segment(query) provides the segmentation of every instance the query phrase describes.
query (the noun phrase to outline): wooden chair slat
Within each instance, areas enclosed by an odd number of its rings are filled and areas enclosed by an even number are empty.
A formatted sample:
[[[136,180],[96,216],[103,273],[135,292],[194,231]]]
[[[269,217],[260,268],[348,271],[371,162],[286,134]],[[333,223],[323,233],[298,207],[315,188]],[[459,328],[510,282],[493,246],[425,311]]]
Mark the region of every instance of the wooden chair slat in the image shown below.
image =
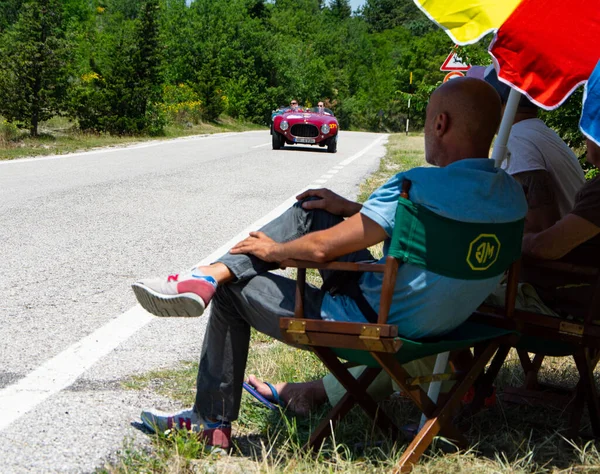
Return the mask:
[[[284,341],[294,345],[300,345],[322,347],[327,347],[339,349],[352,349],[362,351],[375,351],[385,353],[396,353],[402,345],[402,341],[398,338],[382,338],[374,340],[368,339],[362,339],[357,335],[336,334],[315,332],[306,332],[301,334],[286,332],[282,334]]]
[[[362,334],[367,329],[376,330],[381,338],[388,337],[394,338],[398,336],[398,327],[395,325],[347,322],[339,321],[329,321],[309,319],[304,318],[301,322],[305,331],[312,331],[335,334],[358,335]],[[284,332],[298,323],[297,318],[280,318],[280,327]]]

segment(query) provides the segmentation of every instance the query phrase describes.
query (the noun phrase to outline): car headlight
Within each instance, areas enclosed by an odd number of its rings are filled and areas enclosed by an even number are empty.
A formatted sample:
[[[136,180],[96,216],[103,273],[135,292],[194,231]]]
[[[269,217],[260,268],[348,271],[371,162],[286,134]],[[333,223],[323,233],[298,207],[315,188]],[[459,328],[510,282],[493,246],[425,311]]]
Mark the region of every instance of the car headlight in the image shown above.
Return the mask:
[[[286,130],[289,128],[289,125],[287,121],[284,120],[280,122],[280,126],[281,130],[285,131]]]
[[[330,131],[330,126],[327,124],[323,124],[321,127],[321,132],[324,134],[328,134]]]

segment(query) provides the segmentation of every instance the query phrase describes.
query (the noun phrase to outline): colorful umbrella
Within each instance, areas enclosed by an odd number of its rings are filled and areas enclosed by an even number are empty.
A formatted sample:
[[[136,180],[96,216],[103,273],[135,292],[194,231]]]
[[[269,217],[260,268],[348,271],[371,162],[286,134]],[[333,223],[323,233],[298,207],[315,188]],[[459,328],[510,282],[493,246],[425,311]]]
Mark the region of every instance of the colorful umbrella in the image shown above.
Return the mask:
[[[551,109],[558,107],[572,91],[587,80],[600,57],[600,1],[594,0],[415,0],[416,4],[433,20],[441,26],[456,43],[462,45],[474,43],[489,32],[496,32],[490,51],[500,78],[524,94],[534,102],[544,108]]]
[[[446,31],[455,43],[462,45],[474,43],[491,31],[496,33],[489,49],[499,78],[540,106],[549,110],[556,108],[580,85],[589,78],[600,56],[600,0],[414,0],[421,10]],[[509,100],[505,114],[505,119],[496,144],[502,147],[508,134],[518,99],[516,92]]]

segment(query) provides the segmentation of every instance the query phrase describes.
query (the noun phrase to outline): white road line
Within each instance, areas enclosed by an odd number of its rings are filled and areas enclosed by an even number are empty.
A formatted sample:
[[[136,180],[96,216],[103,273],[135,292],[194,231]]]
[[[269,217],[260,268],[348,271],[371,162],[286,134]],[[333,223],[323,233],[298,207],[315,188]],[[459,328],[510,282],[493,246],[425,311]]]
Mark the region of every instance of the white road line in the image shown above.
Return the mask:
[[[0,431],[5,428],[24,414],[49,397],[72,384],[77,378],[94,364],[102,357],[107,354],[145,325],[152,320],[152,316],[147,313],[138,305],[71,346],[61,353],[46,362],[18,382],[0,391],[0,405],[2,413],[0,420]]]
[[[387,135],[383,135],[369,145],[365,148],[354,155],[353,155],[347,159],[339,163],[340,166],[345,166],[349,164],[362,156],[366,153],[372,148],[379,144],[380,143],[389,136],[386,134]]]
[[[94,150],[63,154],[32,158],[22,158],[11,160],[4,160],[0,161],[0,166],[41,161],[60,159],[88,155],[94,155],[104,153],[111,153],[126,150],[140,149],[158,146],[174,142],[216,139],[229,137],[245,133],[258,133],[263,131],[249,131],[247,132],[236,132],[218,133],[207,135],[197,135],[189,137],[183,137],[166,140],[157,140],[138,144],[114,146],[106,147]]]
[[[265,143],[260,145],[253,146],[250,148],[259,148],[264,147],[272,144],[270,143],[272,142],[267,142],[269,143]]]
[[[51,396],[68,387],[82,374],[98,361],[155,318],[137,305],[111,321],[49,360],[17,382],[0,390],[0,431]],[[206,265],[213,262],[227,251],[235,244],[248,236],[249,232],[257,229],[280,215],[296,201],[296,196],[307,189],[320,186],[311,184],[287,199],[277,207],[200,261],[197,265]],[[364,154],[388,135],[384,135],[376,140],[361,151],[341,163],[347,165]],[[314,180],[318,182],[327,180]]]
[[[337,173],[341,170],[337,169],[331,169],[333,170],[329,170],[327,173],[327,174],[331,174],[332,175]]]
[[[329,179],[318,179],[314,181],[314,183],[321,184],[325,184],[328,180]]]

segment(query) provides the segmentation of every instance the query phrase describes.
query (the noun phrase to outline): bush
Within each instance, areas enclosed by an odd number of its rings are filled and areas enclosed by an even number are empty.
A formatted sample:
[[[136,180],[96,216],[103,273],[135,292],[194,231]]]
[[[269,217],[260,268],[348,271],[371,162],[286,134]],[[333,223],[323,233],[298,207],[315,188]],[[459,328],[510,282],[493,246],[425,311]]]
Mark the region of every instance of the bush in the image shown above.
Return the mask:
[[[159,104],[157,108],[169,123],[182,125],[188,123],[198,124],[202,119],[202,102],[199,95],[189,86],[183,83],[176,85],[172,85],[168,84],[163,87],[163,102]]]
[[[9,143],[18,139],[19,135],[19,130],[17,126],[13,123],[9,122],[5,120],[0,120],[0,144],[5,145]]]
[[[247,120],[259,123],[269,123],[272,108],[268,102],[267,95],[263,92],[266,87],[264,79],[255,78],[251,79],[244,77],[237,77],[239,78],[228,79],[225,84],[223,99],[225,106],[225,113],[233,118]],[[269,117],[269,119],[265,121],[265,117]]]

